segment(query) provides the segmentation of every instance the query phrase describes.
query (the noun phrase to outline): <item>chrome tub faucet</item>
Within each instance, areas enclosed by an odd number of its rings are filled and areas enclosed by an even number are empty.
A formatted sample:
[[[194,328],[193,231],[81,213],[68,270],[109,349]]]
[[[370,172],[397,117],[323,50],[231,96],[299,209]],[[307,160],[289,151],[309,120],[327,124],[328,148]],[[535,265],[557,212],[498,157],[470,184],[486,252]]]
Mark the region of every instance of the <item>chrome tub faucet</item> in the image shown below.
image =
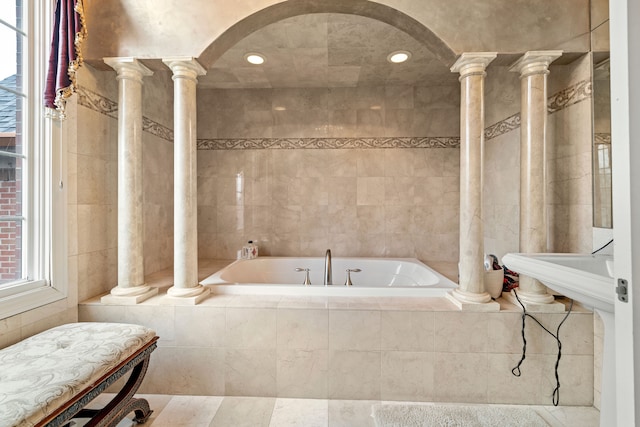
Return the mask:
[[[325,256],[324,282],[324,286],[329,286],[333,284],[332,281],[332,273],[331,254],[331,250],[327,249]]]

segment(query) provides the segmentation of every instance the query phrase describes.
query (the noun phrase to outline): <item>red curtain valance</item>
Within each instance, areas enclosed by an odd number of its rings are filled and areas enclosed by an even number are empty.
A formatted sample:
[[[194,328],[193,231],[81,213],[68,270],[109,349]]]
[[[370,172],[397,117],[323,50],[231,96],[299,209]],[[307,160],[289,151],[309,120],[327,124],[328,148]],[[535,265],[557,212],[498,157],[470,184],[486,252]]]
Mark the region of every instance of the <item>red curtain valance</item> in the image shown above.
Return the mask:
[[[66,101],[76,90],[76,72],[83,62],[81,46],[87,34],[82,0],[57,0],[54,21],[50,56],[44,96],[45,107],[58,109],[63,115]]]

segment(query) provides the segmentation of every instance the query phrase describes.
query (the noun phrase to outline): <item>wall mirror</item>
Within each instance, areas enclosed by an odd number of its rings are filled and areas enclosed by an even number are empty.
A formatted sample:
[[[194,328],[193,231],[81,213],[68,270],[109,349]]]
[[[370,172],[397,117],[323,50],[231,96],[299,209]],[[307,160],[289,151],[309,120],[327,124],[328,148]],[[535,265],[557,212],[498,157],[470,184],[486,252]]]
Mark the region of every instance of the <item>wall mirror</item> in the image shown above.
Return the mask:
[[[593,226],[600,228],[612,228],[612,218],[611,145],[610,81],[610,65],[608,53],[593,56],[592,90],[593,114]]]

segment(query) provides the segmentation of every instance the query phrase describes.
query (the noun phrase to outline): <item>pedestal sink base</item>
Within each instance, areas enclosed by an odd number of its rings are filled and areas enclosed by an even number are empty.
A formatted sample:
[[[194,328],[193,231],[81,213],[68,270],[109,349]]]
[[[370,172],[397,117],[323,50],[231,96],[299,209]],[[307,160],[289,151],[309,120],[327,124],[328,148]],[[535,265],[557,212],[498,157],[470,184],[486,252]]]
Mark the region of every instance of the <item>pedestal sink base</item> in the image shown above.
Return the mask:
[[[602,376],[600,425],[604,427],[615,426],[617,417],[616,411],[615,332],[614,302],[615,292],[615,280],[608,274],[607,263],[611,263],[613,257],[604,255],[582,254],[507,254],[503,257],[503,261],[510,269],[535,278],[554,291],[580,302],[585,307],[594,309],[602,318],[604,327],[604,346],[602,362]]]
[[[604,340],[602,360],[601,387],[600,420],[600,426],[615,426],[617,421],[616,412],[616,389],[615,380],[616,376],[615,365],[615,318],[614,314],[603,310],[596,309],[596,311],[603,321],[604,329]]]

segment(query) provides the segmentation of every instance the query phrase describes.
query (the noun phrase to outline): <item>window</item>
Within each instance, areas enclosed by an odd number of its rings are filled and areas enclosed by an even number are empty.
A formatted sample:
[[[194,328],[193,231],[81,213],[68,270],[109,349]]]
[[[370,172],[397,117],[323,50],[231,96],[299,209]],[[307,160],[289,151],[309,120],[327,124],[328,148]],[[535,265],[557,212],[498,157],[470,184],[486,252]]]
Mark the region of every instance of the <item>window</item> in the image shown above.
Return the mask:
[[[0,133],[0,319],[66,297],[66,284],[54,281],[57,266],[66,266],[66,243],[58,243],[66,240],[64,222],[64,193],[58,192],[52,184],[51,176],[60,176],[64,157],[60,149],[61,138],[54,135],[53,128],[59,126],[52,118],[46,118],[42,100],[52,6],[50,1],[36,0],[1,0],[0,5]]]

